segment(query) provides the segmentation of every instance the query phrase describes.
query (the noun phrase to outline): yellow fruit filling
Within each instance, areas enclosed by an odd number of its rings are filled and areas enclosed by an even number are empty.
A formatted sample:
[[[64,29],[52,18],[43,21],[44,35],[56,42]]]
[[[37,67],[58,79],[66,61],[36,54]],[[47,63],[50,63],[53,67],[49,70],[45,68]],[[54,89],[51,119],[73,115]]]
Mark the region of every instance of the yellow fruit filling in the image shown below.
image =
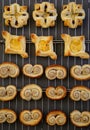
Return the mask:
[[[10,48],[14,49],[15,50],[21,50],[21,45],[20,41],[17,40],[19,39],[12,39],[10,43]]]
[[[41,40],[39,43],[38,47],[41,51],[45,51],[44,52],[49,50],[49,42],[48,44],[45,40]]]

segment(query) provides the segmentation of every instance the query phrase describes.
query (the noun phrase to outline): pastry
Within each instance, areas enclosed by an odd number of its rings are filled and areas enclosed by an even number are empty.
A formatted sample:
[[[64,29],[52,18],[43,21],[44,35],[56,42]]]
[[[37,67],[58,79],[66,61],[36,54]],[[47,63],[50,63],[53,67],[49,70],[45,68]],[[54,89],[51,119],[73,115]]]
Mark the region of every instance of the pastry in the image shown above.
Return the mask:
[[[29,77],[32,78],[38,78],[42,76],[43,72],[43,66],[39,64],[34,65],[34,66],[31,64],[25,64],[23,67],[23,73],[24,75]]]
[[[82,25],[83,23],[83,19],[85,19],[85,12],[83,8],[82,9],[82,4],[77,4],[74,2],[70,2],[69,4],[65,5],[63,5],[63,9],[61,13],[61,18],[63,22],[64,20],[64,26],[68,26],[70,28],[77,28],[77,27]]]
[[[24,86],[20,92],[20,97],[23,99],[27,101],[30,101],[31,99],[36,100],[38,100],[42,98],[42,91],[41,87],[35,84],[31,84]]]
[[[24,110],[21,112],[19,117],[22,124],[23,123],[25,125],[30,126],[34,126],[38,124],[39,124],[40,120],[41,122],[42,116],[42,112],[40,110],[36,109],[35,109],[31,111],[29,110]]]
[[[64,98],[65,98],[66,94],[67,94],[66,89],[64,86],[57,86],[56,88],[51,86],[49,86],[46,90],[46,95],[49,99],[54,100],[60,100]]]
[[[70,56],[79,57],[85,59],[86,59],[90,58],[90,53],[89,55],[86,51],[85,53],[86,48],[85,43],[85,37],[83,36],[75,36],[71,37],[70,35],[66,34],[61,34],[61,37],[64,41],[64,46],[65,44],[64,51],[64,56]]]
[[[0,124],[3,123],[7,122],[8,123],[10,124],[15,122],[17,118],[17,116],[15,112],[13,110],[9,109],[0,109]]]
[[[3,17],[5,20],[5,25],[8,26],[10,25],[15,28],[20,28],[24,26],[25,25],[27,25],[27,21],[29,17],[29,14],[27,12],[27,6],[21,6],[18,4],[16,3],[14,3],[9,6],[4,6],[4,10]]]
[[[61,126],[65,124],[66,122],[66,116],[64,112],[60,111],[52,111],[48,113],[46,117],[46,120],[47,124],[52,126],[57,125]]]
[[[5,53],[8,54],[18,54],[22,56],[20,57],[27,58],[28,56],[28,54],[26,52],[26,40],[24,36],[19,36],[13,35],[6,31],[2,31],[2,35],[5,40]]]
[[[10,85],[9,84],[6,88],[1,86],[0,87],[0,101],[9,101],[14,99],[17,94],[16,86]]]
[[[19,74],[20,73],[19,68],[17,65],[11,62],[2,62],[4,63],[0,64],[0,78],[8,78],[6,77],[16,78]]]
[[[60,65],[54,64],[56,65],[51,65],[46,68],[45,73],[46,77],[50,80],[53,80],[57,78],[58,79],[64,79],[67,75],[67,73],[66,68]]]
[[[72,66],[70,70],[71,76],[77,80],[89,80],[90,78],[90,64],[83,64],[85,65],[80,66],[82,65],[76,65]]]
[[[90,112],[86,111],[81,112],[77,110],[75,110],[71,112],[70,115],[71,122],[76,126],[79,127],[85,127],[90,125]]]
[[[45,57],[49,56],[51,59],[56,60],[57,58],[57,56],[53,49],[53,37],[51,36],[37,36],[37,35],[32,33],[31,35],[31,39],[34,44],[35,44],[36,56],[40,56]]]
[[[57,17],[57,12],[55,8],[53,3],[45,2],[41,2],[43,3],[36,3],[35,6],[34,10],[32,16],[33,14],[33,18],[36,23],[36,26],[40,27],[40,26],[44,28],[52,27],[55,26],[55,22]]]

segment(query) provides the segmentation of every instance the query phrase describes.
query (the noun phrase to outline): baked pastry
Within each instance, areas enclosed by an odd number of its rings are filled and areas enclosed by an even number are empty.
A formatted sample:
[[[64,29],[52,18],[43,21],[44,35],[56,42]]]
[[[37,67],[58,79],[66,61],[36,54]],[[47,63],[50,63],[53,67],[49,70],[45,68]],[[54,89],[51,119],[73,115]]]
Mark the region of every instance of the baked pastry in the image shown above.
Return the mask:
[[[77,27],[82,25],[83,23],[83,19],[85,19],[85,12],[83,8],[82,9],[82,4],[77,4],[74,2],[70,2],[69,4],[65,5],[63,5],[63,9],[61,13],[61,18],[64,22],[64,26],[68,26],[70,28],[77,28]]]
[[[45,2],[41,2],[43,3],[36,3],[35,6],[33,13],[33,18],[36,23],[36,26],[40,27],[40,26],[44,28],[52,27],[55,26],[55,21],[57,17],[57,12],[55,8],[53,3]]]
[[[24,86],[20,92],[20,97],[23,99],[27,101],[30,101],[31,99],[36,100],[38,100],[42,98],[42,91],[41,87],[35,84],[31,84]]]
[[[19,74],[20,73],[19,68],[17,65],[11,62],[2,62],[4,63],[0,64],[0,78],[8,78],[6,77],[16,78]]]
[[[51,65],[46,68],[45,73],[46,77],[50,80],[53,80],[57,78],[58,79],[63,79],[67,76],[67,72],[65,67],[60,65],[54,64],[56,65]]]
[[[66,34],[61,34],[61,37],[64,41],[64,46],[65,44],[64,51],[64,56],[70,56],[79,57],[85,59],[86,59],[90,58],[90,53],[89,55],[86,51],[85,53],[86,46],[85,48],[85,37],[83,36],[75,36],[71,37],[70,35]]]
[[[80,66],[82,65],[75,65],[71,67],[70,72],[71,76],[77,80],[89,80],[90,78],[90,64],[83,64],[85,65]]]
[[[64,112],[60,111],[52,111],[48,113],[46,117],[46,122],[49,123],[47,124],[52,126],[57,125],[61,126],[64,125],[66,122],[66,116]]]
[[[12,85],[8,85],[6,88],[1,86],[0,87],[0,101],[9,101],[14,99],[17,94],[17,92],[16,87]]]
[[[71,112],[70,115],[71,122],[76,126],[79,127],[85,127],[90,125],[90,112],[86,111],[81,112],[77,110],[75,110]]]
[[[27,12],[27,6],[21,6],[18,4],[16,3],[14,3],[9,6],[4,6],[4,10],[3,17],[5,20],[5,25],[8,26],[10,25],[15,28],[20,28],[24,26],[25,25],[27,25],[27,21],[29,17],[29,14]]]
[[[24,75],[29,77],[32,78],[38,78],[42,76],[43,72],[43,66],[39,64],[34,65],[34,66],[31,64],[25,64],[23,67],[23,73]]]
[[[4,122],[10,123],[10,124],[15,122],[17,118],[17,116],[15,112],[13,110],[9,109],[0,109],[0,125],[2,123],[6,123]]]
[[[23,58],[27,58],[28,56],[28,54],[26,52],[26,40],[24,36],[20,36],[12,35],[8,32],[6,31],[2,31],[2,35],[5,40],[5,53],[8,54],[18,54],[22,56]]]
[[[57,86],[56,88],[51,86],[49,86],[46,90],[46,95],[49,99],[54,100],[60,100],[64,98],[65,98],[65,97],[67,93],[66,88],[63,86]]]
[[[57,58],[57,56],[53,49],[53,36],[37,36],[37,35],[32,33],[31,35],[31,39],[32,41],[35,45],[36,52],[36,56],[41,56],[45,57],[50,56],[51,59],[56,60]]]
[[[34,126],[38,124],[39,124],[40,120],[41,122],[42,116],[42,112],[40,110],[36,109],[35,109],[31,111],[29,110],[24,110],[21,112],[19,117],[20,117],[21,124],[22,123],[25,125],[30,126]]]

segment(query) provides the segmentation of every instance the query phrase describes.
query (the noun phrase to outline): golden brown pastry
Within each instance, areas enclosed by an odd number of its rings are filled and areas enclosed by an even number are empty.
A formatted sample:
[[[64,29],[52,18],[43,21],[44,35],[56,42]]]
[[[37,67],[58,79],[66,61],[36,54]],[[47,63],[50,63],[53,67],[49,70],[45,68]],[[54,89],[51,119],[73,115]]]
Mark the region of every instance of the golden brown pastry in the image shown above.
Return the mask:
[[[3,17],[5,20],[5,25],[8,26],[10,25],[15,28],[20,28],[24,26],[25,25],[27,25],[27,21],[29,17],[29,14],[27,12],[27,6],[21,6],[18,4],[16,3],[14,3],[9,6],[4,6],[4,10]]]
[[[63,5],[63,9],[61,13],[61,18],[63,22],[64,20],[64,26],[68,26],[70,28],[77,28],[77,27],[82,25],[83,23],[83,19],[85,19],[85,12],[83,8],[82,9],[82,4],[77,4],[74,2],[70,2],[69,4],[65,5]]]
[[[51,65],[46,68],[45,73],[46,77],[50,80],[53,80],[57,78],[58,79],[63,79],[67,76],[67,72],[65,67],[60,65],[54,64],[56,65]]]
[[[2,62],[4,63],[0,64],[0,77],[3,78],[11,77],[12,78],[16,78],[19,74],[20,73],[19,68],[17,65],[11,62]]]
[[[85,43],[85,37],[83,36],[75,36],[71,37],[70,35],[66,34],[61,34],[61,37],[64,41],[64,46],[65,44],[64,51],[64,56],[70,56],[79,57],[85,59],[89,59],[90,57],[90,53],[89,55],[86,51],[85,53],[86,48]]]
[[[49,99],[54,100],[60,100],[64,98],[65,98],[65,97],[67,93],[66,88],[63,86],[57,86],[56,88],[51,86],[49,86],[46,90],[46,95]]]
[[[8,54],[18,54],[22,56],[20,57],[27,58],[28,56],[28,54],[26,52],[26,40],[24,36],[19,36],[13,35],[6,31],[2,31],[2,35],[5,40],[5,53]]]
[[[39,124],[40,120],[41,122],[42,116],[42,112],[40,110],[36,109],[35,109],[31,111],[29,110],[24,110],[21,112],[19,117],[22,124],[23,123],[25,125],[30,126],[34,126],[38,124]]]
[[[64,125],[66,122],[66,116],[64,112],[60,111],[52,111],[48,113],[46,117],[46,122],[49,123],[47,124],[52,126],[57,125],[61,126]]]
[[[32,16],[33,14],[33,18],[36,23],[36,26],[40,27],[40,26],[44,28],[52,27],[55,26],[55,22],[57,17],[57,12],[55,8],[53,3],[45,2],[41,2],[43,3],[36,3],[35,6],[34,10]]]
[[[71,67],[70,72],[71,76],[77,80],[89,80],[90,78],[90,64],[83,64],[85,65],[80,66],[82,65],[75,65]]]

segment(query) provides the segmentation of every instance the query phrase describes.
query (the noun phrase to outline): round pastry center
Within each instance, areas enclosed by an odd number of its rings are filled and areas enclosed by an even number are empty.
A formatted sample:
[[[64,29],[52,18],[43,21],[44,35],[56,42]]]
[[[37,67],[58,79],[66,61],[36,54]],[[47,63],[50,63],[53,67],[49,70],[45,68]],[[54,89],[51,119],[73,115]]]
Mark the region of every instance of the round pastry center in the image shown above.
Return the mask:
[[[41,68],[39,66],[35,66],[34,68],[33,66],[33,73],[35,74],[39,74],[41,72]]]
[[[48,77],[50,77],[52,79],[56,78],[57,72],[55,69],[51,69],[53,70],[49,70],[48,73]]]
[[[29,65],[30,66],[26,66],[25,68],[25,72],[29,74],[31,74],[33,70],[33,67]]]
[[[32,97],[38,97],[40,93],[38,89],[34,88],[32,90]]]
[[[32,116],[34,120],[37,120],[40,116],[41,115],[37,112],[34,112]]]
[[[0,123],[5,121],[6,119],[6,117],[4,113],[0,113]]]
[[[56,118],[56,123],[59,125],[63,125],[64,124],[66,120],[64,116],[60,115],[59,114]]]
[[[8,88],[7,91],[7,95],[9,96],[13,96],[14,92],[13,88]]]
[[[24,96],[27,98],[31,98],[32,93],[30,89],[26,89],[24,93]]]
[[[64,71],[62,70],[58,70],[57,73],[57,77],[61,79],[62,78],[64,77]]]
[[[4,76],[8,75],[8,67],[1,67],[0,70],[0,75]]]
[[[48,42],[44,40],[40,40],[38,46],[39,49],[44,52],[50,50],[49,45],[49,43],[46,43]]]
[[[24,112],[23,119],[26,121],[30,121],[32,118],[31,114],[27,112],[25,114]]]
[[[81,68],[77,67],[74,69],[75,74],[77,75],[81,75]]]
[[[14,67],[11,66],[8,68],[10,75],[15,75],[16,73],[16,71]]]
[[[64,93],[63,89],[58,89],[57,91],[57,95],[60,96]]]
[[[19,50],[21,50],[21,45],[20,41],[16,38],[12,39],[11,38],[10,44],[10,48],[18,51]]]
[[[87,115],[83,115],[81,120],[83,123],[87,123],[89,120],[89,116]]]
[[[49,117],[48,122],[49,124],[54,125],[56,124],[56,121],[54,116],[50,116],[52,117]]]
[[[81,96],[84,100],[87,99],[85,100],[89,99],[89,95],[88,91],[83,91],[81,92]]]
[[[73,92],[73,98],[77,100],[80,100],[80,91],[76,90]]]
[[[78,123],[79,122],[81,122],[81,116],[78,114],[76,114],[73,116],[73,120]]]
[[[55,89],[53,88],[49,90],[48,93],[50,96],[54,97],[55,95]]]
[[[14,118],[13,114],[9,113],[7,113],[7,122],[11,123],[12,121],[13,123]]]
[[[6,95],[6,91],[5,88],[0,88],[0,97],[4,97]]]
[[[82,74],[85,75],[90,74],[90,68],[89,67],[85,67],[84,69],[83,67]]]

